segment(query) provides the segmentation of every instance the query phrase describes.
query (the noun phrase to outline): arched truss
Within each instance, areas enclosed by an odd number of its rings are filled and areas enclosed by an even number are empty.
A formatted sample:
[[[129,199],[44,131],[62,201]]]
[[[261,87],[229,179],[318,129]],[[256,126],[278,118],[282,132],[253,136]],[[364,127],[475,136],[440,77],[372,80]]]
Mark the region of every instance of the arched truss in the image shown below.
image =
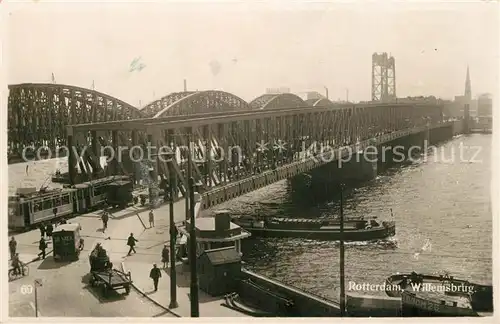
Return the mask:
[[[153,116],[156,118],[178,115],[185,115],[203,113],[242,110],[251,110],[250,105],[242,99],[232,94],[221,91],[202,91],[200,92],[194,92],[182,97],[173,103],[160,104],[162,108]],[[170,96],[164,97],[169,98]]]
[[[160,111],[185,97],[196,92],[175,92],[163,97],[162,98],[151,103],[147,105],[141,109],[141,113],[147,118],[152,118]]]
[[[135,107],[109,95],[96,91],[74,86],[59,84],[36,84],[27,83],[9,86],[8,113],[8,138],[10,149],[15,150],[28,145],[38,146],[43,145],[53,146],[65,142],[66,138],[66,125],[143,118],[142,113]]]
[[[282,94],[266,94],[259,97],[250,102],[250,106],[254,109],[274,109],[285,108],[306,107],[308,106],[306,102],[296,95],[288,93],[284,93]]]
[[[310,104],[314,107],[333,107],[334,105],[335,104],[328,99],[324,98],[319,98],[321,99],[317,99],[313,100],[312,104]]]

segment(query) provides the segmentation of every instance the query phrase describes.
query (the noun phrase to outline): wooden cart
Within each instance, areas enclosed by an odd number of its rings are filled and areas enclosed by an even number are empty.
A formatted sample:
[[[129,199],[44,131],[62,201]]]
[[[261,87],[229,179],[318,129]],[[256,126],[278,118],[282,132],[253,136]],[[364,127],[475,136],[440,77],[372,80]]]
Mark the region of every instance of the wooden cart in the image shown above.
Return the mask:
[[[125,289],[125,294],[129,294],[132,282],[131,278],[131,274],[129,271],[127,274],[118,270],[114,269],[103,271],[91,271],[90,285],[100,287],[104,297],[106,296],[110,290]]]

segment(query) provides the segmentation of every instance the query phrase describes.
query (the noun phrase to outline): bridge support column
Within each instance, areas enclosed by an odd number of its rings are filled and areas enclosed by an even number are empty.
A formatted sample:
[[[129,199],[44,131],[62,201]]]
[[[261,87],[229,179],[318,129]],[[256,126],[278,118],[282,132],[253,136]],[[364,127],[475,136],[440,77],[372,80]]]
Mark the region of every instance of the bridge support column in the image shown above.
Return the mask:
[[[69,150],[68,155],[68,171],[70,184],[72,185],[76,184],[77,170],[76,165],[77,161],[76,152],[76,147],[75,145],[73,136],[72,131],[68,130],[67,142],[68,150]]]
[[[94,175],[98,173],[102,170],[100,151],[101,153],[101,147],[98,138],[97,131],[91,131],[91,145],[92,159],[94,159],[96,165],[96,169],[95,170],[93,169],[92,171],[93,175]]]

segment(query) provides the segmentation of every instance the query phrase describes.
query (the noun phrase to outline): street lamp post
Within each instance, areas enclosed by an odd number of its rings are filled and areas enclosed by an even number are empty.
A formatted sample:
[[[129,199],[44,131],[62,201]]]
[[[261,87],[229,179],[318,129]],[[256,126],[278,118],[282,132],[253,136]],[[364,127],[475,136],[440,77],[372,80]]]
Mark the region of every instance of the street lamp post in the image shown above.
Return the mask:
[[[191,131],[188,136],[188,166],[187,171],[189,199],[189,209],[190,227],[189,231],[190,233],[189,237],[190,241],[189,254],[189,260],[191,276],[190,293],[191,313],[191,317],[199,317],[198,287],[197,266],[197,249],[195,219],[195,200],[194,193],[195,189],[194,180],[192,176],[192,160],[191,153],[192,155],[191,144]]]
[[[177,183],[176,174],[172,163],[175,156],[174,154],[169,164],[169,175],[170,181],[169,192],[170,196],[169,207],[169,215],[170,237],[170,298],[171,300],[169,306],[170,309],[179,307],[178,306],[176,290],[176,265],[175,267],[176,260],[175,249],[176,243],[177,231],[175,226],[174,215],[174,201],[175,190]]]

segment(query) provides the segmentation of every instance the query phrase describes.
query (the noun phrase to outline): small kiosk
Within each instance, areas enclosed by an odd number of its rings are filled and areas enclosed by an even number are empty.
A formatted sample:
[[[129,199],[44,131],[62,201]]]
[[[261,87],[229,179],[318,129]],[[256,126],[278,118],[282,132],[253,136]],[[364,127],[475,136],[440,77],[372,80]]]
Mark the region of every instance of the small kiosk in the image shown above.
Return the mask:
[[[196,218],[195,227],[197,246],[197,256],[199,257],[204,251],[229,247],[233,247],[241,257],[241,240],[252,235],[239,226],[231,222],[230,212],[226,210],[216,212],[216,217]],[[178,228],[179,232],[186,238],[185,242],[180,243],[186,247],[181,249],[183,253],[180,256],[183,262],[188,263],[189,247],[189,236],[190,238],[189,228],[190,224],[188,219],[184,224]]]

